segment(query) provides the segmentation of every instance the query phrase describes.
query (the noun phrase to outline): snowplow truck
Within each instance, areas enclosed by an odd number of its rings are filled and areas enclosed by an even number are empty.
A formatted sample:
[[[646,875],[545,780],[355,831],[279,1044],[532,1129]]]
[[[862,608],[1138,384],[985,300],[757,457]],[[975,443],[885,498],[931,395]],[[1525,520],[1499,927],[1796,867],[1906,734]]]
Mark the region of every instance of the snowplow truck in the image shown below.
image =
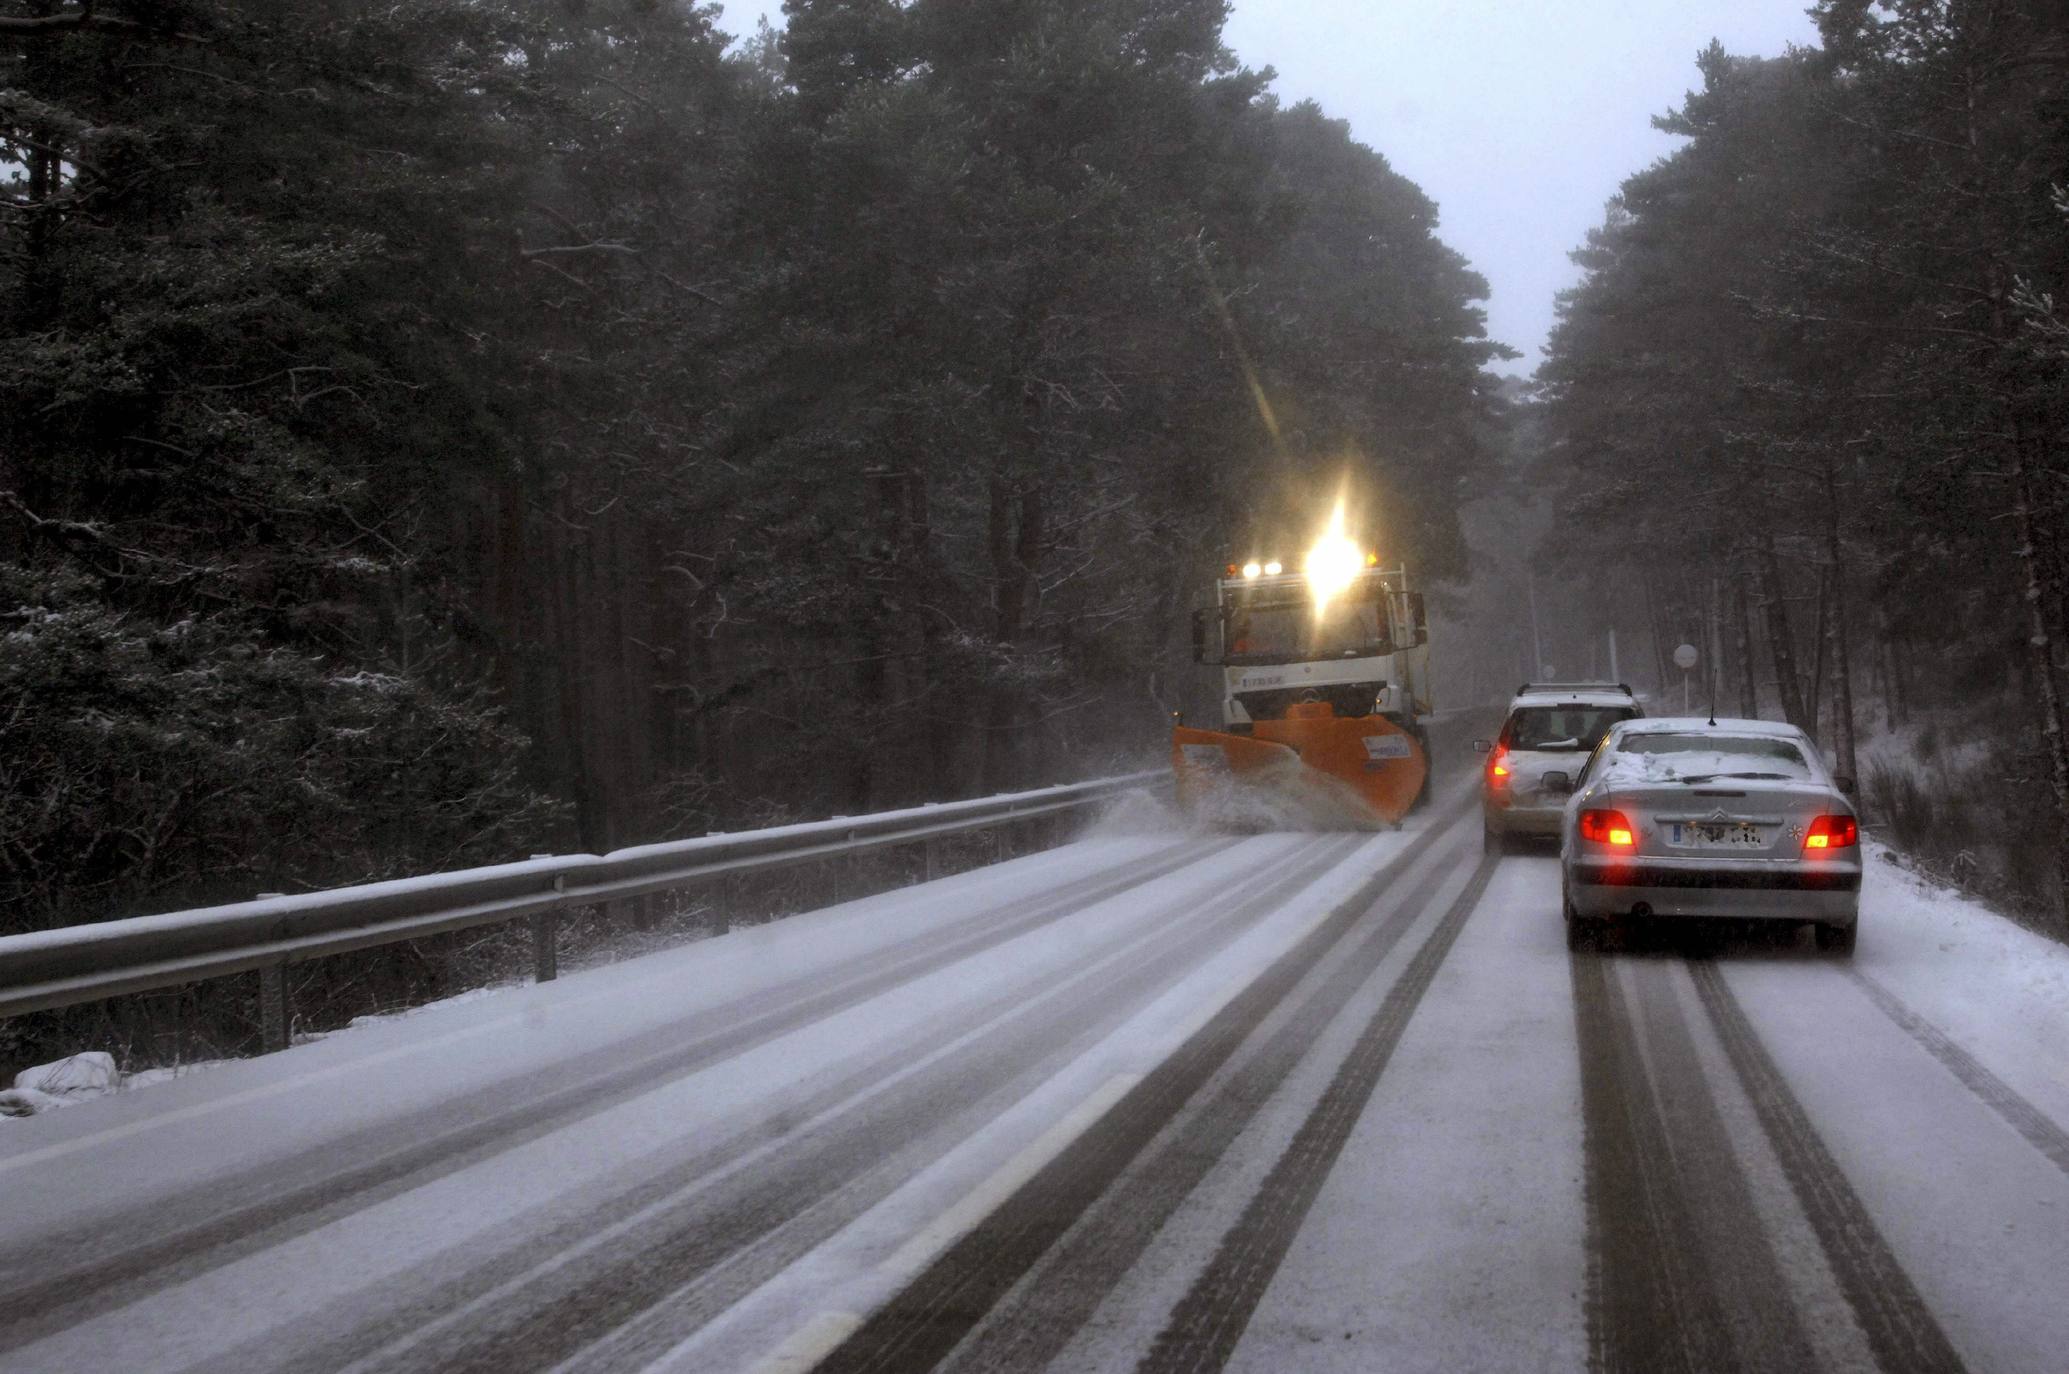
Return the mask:
[[[1409,588],[1405,567],[1381,568],[1376,557],[1366,553],[1357,572],[1332,576],[1327,586],[1272,559],[1233,564],[1216,583],[1215,606],[1193,612],[1194,660],[1222,670],[1221,729],[1201,728],[1178,721],[1173,730],[1172,753],[1180,804],[1193,815],[1242,821],[1262,814],[1269,824],[1365,829],[1395,825],[1428,795],[1430,764],[1425,725],[1430,712],[1427,620],[1422,594]]]

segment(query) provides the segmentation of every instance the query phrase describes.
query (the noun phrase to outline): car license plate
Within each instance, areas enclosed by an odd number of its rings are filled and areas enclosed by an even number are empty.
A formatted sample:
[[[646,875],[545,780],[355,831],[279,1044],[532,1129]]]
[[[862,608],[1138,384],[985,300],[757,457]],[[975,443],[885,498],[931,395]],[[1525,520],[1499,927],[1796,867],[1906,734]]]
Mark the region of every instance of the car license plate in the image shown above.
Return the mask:
[[[1685,822],[1670,824],[1670,843],[1680,847],[1725,848],[1762,847],[1764,842],[1759,827],[1749,822]]]

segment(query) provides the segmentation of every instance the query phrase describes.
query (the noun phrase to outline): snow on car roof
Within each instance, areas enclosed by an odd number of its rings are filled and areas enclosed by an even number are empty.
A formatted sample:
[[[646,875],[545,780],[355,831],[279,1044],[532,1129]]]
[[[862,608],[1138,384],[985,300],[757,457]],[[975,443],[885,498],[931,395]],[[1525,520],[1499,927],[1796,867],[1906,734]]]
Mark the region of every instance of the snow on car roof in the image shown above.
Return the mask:
[[[1768,736],[1799,740],[1808,738],[1800,728],[1783,722],[1754,719],[1720,718],[1713,721],[1706,717],[1655,717],[1621,722],[1615,728],[1620,733],[1686,733],[1725,736]]]
[[[1516,695],[1510,706],[1572,704],[1595,706],[1617,706],[1634,704],[1633,696],[1614,689],[1598,689],[1561,690],[1541,689]]]

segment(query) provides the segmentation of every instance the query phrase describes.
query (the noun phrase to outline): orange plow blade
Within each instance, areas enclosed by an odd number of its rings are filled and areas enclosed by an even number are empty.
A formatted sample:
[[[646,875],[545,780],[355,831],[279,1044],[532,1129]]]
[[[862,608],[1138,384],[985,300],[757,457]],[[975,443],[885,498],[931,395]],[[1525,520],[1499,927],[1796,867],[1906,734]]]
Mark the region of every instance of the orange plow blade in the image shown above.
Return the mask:
[[[1256,722],[1249,736],[1178,726],[1173,731],[1172,756],[1180,803],[1191,813],[1216,821],[1273,828],[1371,828],[1398,823],[1421,795],[1427,776],[1427,761],[1418,739],[1383,717],[1336,717],[1325,703],[1296,706],[1286,719]]]

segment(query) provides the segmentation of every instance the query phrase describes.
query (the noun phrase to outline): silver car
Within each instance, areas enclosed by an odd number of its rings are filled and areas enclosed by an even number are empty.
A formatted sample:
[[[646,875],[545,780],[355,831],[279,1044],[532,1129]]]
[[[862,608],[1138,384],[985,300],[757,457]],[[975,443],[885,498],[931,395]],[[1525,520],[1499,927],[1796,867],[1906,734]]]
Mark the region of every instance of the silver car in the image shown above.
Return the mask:
[[[1474,741],[1475,749],[1488,755],[1482,774],[1482,804],[1485,847],[1488,852],[1506,852],[1517,837],[1538,837],[1551,842],[1559,835],[1566,793],[1548,794],[1541,784],[1546,773],[1560,772],[1570,779],[1614,724],[1644,714],[1627,686],[1618,683],[1525,683],[1514,698],[1497,739]]]
[[[1812,741],[1797,727],[1763,720],[1664,719],[1630,721],[1612,728],[1575,779],[1549,774],[1543,784],[1567,796],[1562,816],[1561,875],[1570,946],[1586,948],[1607,921],[1622,918],[1747,917],[1813,923],[1820,948],[1848,955],[1855,944],[1862,870],[1857,816],[1846,794],[1852,782],[1831,776]]]

